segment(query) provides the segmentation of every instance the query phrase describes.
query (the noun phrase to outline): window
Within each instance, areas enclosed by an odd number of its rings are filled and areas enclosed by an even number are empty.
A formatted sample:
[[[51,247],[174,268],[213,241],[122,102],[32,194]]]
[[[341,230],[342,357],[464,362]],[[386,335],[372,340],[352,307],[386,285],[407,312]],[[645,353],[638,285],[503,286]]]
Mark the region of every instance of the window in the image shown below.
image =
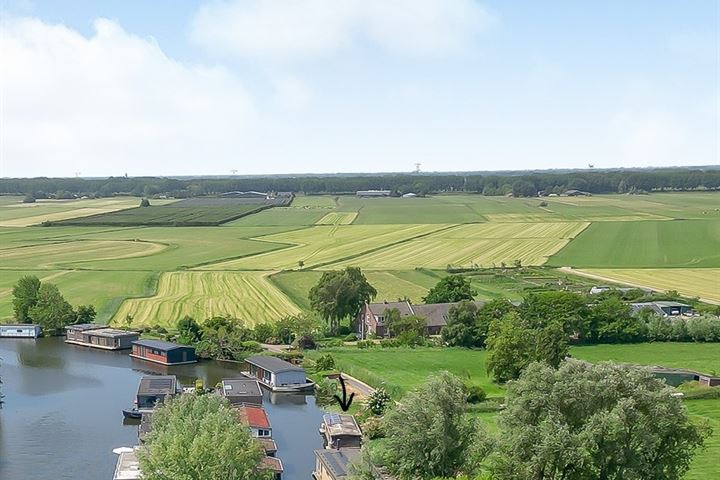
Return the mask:
[[[258,436],[261,437],[267,437],[271,436],[270,431],[265,429],[258,429]]]

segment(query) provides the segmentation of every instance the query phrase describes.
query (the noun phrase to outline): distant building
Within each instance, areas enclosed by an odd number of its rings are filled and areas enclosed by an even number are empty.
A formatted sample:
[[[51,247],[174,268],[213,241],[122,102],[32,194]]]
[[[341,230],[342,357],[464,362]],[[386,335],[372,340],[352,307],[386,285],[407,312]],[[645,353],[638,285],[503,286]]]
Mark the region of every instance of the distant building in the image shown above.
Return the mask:
[[[362,190],[356,192],[356,196],[361,197],[387,197],[391,196],[391,190]]]
[[[65,327],[66,333],[66,343],[108,350],[115,350],[130,349],[134,341],[138,340],[140,333],[138,332],[115,329],[100,325],[90,324],[79,324]]]
[[[410,192],[402,195],[402,198],[413,198],[418,197],[418,195],[414,193]]]
[[[239,421],[246,425],[250,428],[252,436],[256,438],[272,438],[272,428],[266,412],[264,408],[260,406],[243,405],[239,407],[235,407]]]
[[[640,290],[646,293],[652,293],[651,289],[635,287],[620,287],[608,286],[602,285],[604,286],[594,286],[589,290],[589,294],[593,295],[613,290],[624,293],[635,290]]]
[[[36,324],[4,324],[0,326],[0,338],[38,338],[42,333],[41,327]]]
[[[386,321],[386,312],[393,309],[399,310],[401,316],[416,315],[426,319],[426,335],[438,335],[447,324],[450,309],[458,303],[419,304],[414,305],[407,301],[398,302],[366,303],[362,308],[356,319],[357,331],[362,339],[370,335],[374,335],[378,337],[386,337],[390,335]],[[485,302],[475,301],[475,305],[480,308]]]
[[[677,316],[692,316],[694,313],[692,306],[682,303],[670,301],[656,301],[652,302],[644,302],[630,303],[631,315],[637,315],[640,311],[649,309],[650,310],[657,315],[664,317]]]
[[[355,459],[359,457],[360,453],[360,448],[342,448],[338,450],[331,450],[323,449],[314,451],[316,459],[315,469],[312,474],[313,480],[339,480],[348,478],[349,474],[348,469],[348,465]]]
[[[592,196],[592,194],[591,193],[575,189],[570,189],[572,190],[567,190],[564,194],[564,195],[569,196]]]
[[[323,415],[323,420],[318,432],[323,438],[323,447],[329,449],[337,449],[350,447],[355,448],[361,447],[362,441],[362,433],[353,415],[332,413]]]
[[[704,386],[711,387],[720,386],[720,377],[706,374],[687,369],[673,368],[668,368],[660,366],[655,366],[650,369],[652,374],[657,378],[663,379],[669,385],[674,386],[678,386],[683,383],[687,382],[696,381]]]
[[[156,340],[145,339],[132,341],[132,350],[131,357],[149,361],[165,365],[177,365],[193,363],[197,362],[195,351],[194,347]]]
[[[246,358],[243,368],[243,371],[248,373],[250,377],[256,378],[264,385],[274,391],[296,391],[313,388],[314,384],[307,379],[305,370],[303,368],[273,356],[263,356],[259,355]]]
[[[269,199],[268,193],[255,191],[231,191],[229,192],[221,193],[220,197],[245,198]]]
[[[138,410],[152,410],[158,402],[163,402],[166,398],[174,396],[178,394],[178,387],[176,375],[146,375],[141,378],[138,388],[135,402]]]
[[[258,380],[247,378],[236,378],[234,379],[223,379],[221,382],[221,389],[220,394],[229,401],[231,405],[237,405],[248,404],[261,405],[263,396]]]

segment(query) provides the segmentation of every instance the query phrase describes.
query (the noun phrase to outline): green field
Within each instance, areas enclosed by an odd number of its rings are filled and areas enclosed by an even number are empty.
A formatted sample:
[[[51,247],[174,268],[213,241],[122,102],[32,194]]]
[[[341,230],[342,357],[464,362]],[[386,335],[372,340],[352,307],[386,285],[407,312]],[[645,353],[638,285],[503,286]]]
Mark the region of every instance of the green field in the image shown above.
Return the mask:
[[[266,208],[267,206],[252,204],[225,205],[201,205],[184,207],[169,205],[138,207],[114,212],[57,221],[56,223],[60,225],[93,226],[97,225],[106,226],[198,226],[219,225]]]
[[[673,221],[612,222],[594,223],[574,241],[551,258],[548,265],[559,266],[571,266],[581,268],[650,268],[677,267],[720,267],[720,220],[677,220]]]

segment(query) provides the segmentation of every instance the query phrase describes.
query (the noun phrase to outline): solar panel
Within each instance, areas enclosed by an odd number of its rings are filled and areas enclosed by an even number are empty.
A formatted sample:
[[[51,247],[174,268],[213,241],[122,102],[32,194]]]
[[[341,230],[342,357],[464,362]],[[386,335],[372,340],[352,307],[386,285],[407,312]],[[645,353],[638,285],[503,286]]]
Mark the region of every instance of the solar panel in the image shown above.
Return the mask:
[[[149,388],[154,389],[166,389],[171,387],[172,385],[172,381],[171,379],[161,378],[157,378],[155,379],[150,379],[149,384]]]
[[[330,425],[334,425],[342,423],[340,415],[335,413],[333,413],[327,415],[327,423]]]

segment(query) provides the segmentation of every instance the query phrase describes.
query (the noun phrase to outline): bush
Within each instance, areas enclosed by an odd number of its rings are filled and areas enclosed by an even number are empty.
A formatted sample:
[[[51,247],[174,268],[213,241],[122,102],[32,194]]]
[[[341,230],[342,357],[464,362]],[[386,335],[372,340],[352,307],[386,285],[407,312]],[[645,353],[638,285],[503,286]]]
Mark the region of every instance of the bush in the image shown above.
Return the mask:
[[[356,334],[354,333],[350,333],[345,337],[344,341],[347,342],[353,342],[357,340],[358,339]]]
[[[261,323],[256,325],[253,331],[253,334],[256,341],[263,343],[268,343],[268,340],[273,336],[274,328],[271,324],[265,323]]]
[[[373,347],[374,343],[373,341],[369,340],[361,340],[357,342],[356,346],[361,349],[369,348]]]
[[[467,402],[473,404],[480,403],[484,402],[487,397],[486,393],[480,386],[476,385],[465,385],[465,389],[467,394]]]
[[[385,432],[383,424],[381,419],[377,417],[369,417],[362,424],[361,428],[362,432],[366,439],[371,440],[385,437]]]
[[[337,382],[324,377],[320,382],[316,383],[315,387],[316,405],[324,406],[332,404],[334,400],[334,396],[337,392]]]
[[[274,355],[275,356],[289,362],[296,362],[301,360],[304,358],[304,354],[299,351],[284,351],[286,352],[281,352]]]
[[[324,371],[333,370],[335,367],[335,361],[331,354],[326,354],[319,357],[316,362],[316,371]]]
[[[293,345],[302,350],[316,349],[317,347],[316,343],[313,337],[309,335],[304,335],[297,338],[293,343]]]
[[[391,399],[387,392],[382,388],[378,388],[368,397],[367,402],[367,406],[374,415],[382,415],[387,407]]]
[[[160,334],[166,334],[168,333],[167,329],[161,326],[156,326],[154,330],[156,332]]]
[[[351,333],[351,328],[343,325],[338,328],[338,334],[342,336]]]
[[[241,349],[253,352],[260,352],[263,350],[259,342],[250,340],[251,341],[244,341],[240,343]]]

